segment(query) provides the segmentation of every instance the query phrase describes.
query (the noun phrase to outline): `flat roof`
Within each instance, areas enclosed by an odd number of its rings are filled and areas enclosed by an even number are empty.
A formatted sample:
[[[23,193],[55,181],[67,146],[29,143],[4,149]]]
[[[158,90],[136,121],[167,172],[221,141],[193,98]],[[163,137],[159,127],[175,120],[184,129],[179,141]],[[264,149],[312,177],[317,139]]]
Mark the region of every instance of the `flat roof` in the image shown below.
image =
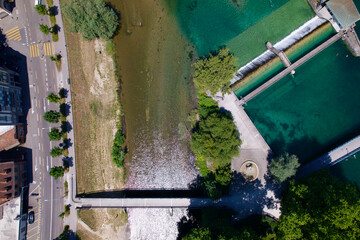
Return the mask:
[[[326,4],[328,8],[331,12],[337,21],[340,25],[342,29],[349,27],[360,19],[360,15],[353,1],[354,0],[329,0]]]

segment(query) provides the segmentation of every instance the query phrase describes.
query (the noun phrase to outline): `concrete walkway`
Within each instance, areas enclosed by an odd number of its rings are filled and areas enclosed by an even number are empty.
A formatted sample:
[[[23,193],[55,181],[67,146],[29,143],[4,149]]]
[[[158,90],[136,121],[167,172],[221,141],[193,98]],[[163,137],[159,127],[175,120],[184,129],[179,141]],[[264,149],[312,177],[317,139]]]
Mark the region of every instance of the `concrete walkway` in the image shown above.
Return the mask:
[[[240,167],[245,161],[250,160],[256,163],[259,169],[259,175],[258,177],[262,184],[265,184],[265,180],[264,177],[267,172],[268,157],[271,152],[270,148],[246,113],[242,106],[240,102],[233,92],[231,94],[227,94],[223,97],[219,92],[214,98],[218,103],[220,108],[223,108],[231,113],[234,119],[234,122],[237,127],[240,134],[240,139],[242,140],[242,144],[240,148],[240,156],[233,158],[232,165],[233,170],[239,172]]]

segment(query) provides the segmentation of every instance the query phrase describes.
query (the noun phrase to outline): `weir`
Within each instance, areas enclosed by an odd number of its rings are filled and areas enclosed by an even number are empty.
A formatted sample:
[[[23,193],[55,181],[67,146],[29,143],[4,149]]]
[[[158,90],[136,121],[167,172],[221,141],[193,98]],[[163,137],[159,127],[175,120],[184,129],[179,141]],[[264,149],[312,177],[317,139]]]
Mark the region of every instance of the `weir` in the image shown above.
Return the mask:
[[[281,60],[285,66],[285,67],[289,67],[291,64],[290,60],[288,58],[284,52],[277,49],[269,42],[268,43],[267,41],[266,46],[268,49],[269,50],[275,54],[280,57]]]
[[[243,104],[244,104],[268,88],[281,79],[287,75],[317,54],[341,38],[344,34],[344,32],[340,32],[335,35],[319,46],[314,49],[309,53],[304,56],[281,72],[269,80],[241,99],[242,103]]]

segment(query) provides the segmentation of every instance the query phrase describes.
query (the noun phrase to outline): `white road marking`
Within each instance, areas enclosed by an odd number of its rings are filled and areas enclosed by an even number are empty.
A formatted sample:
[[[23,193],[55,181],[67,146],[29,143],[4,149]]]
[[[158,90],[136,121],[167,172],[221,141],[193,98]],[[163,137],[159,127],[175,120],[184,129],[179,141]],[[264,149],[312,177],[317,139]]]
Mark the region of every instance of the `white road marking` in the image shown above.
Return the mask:
[[[40,129],[38,127],[38,136],[40,136]]]
[[[38,168],[37,167],[37,157],[35,157],[35,172],[36,172]]]
[[[49,160],[47,155],[47,170],[49,173]]]
[[[45,98],[43,99],[44,105],[44,112],[46,112],[46,106],[45,102],[46,104]]]

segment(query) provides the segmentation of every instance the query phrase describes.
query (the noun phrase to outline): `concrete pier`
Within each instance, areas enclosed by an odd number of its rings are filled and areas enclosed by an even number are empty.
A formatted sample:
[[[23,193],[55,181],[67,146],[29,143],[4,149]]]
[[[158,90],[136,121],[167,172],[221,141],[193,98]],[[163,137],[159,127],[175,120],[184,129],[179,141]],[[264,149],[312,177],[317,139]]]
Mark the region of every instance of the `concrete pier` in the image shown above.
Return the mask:
[[[358,37],[356,33],[354,28],[355,26],[355,24],[348,28],[348,30],[342,38],[345,43],[351,52],[355,57],[359,57],[360,55],[360,42]]]
[[[242,103],[243,104],[244,104],[262,92],[287,75],[307,61],[326,48],[338,40],[343,36],[345,32],[341,31],[317,47],[294,63],[269,80],[241,99]]]
[[[266,46],[268,49],[269,50],[275,54],[280,57],[281,60],[285,66],[285,67],[289,67],[291,64],[290,60],[288,58],[284,52],[277,49],[269,42],[268,43],[267,41]]]

